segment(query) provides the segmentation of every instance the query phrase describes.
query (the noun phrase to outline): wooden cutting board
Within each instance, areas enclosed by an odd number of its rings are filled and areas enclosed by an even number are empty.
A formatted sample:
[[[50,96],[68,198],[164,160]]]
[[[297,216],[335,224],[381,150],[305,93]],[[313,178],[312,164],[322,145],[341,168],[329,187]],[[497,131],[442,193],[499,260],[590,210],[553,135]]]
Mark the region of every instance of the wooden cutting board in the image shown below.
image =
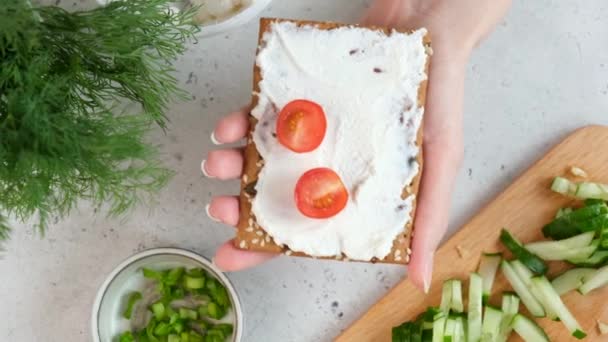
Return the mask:
[[[412,320],[429,306],[439,306],[442,283],[449,278],[468,279],[469,273],[476,270],[482,252],[504,251],[498,242],[501,227],[507,227],[523,242],[542,239],[541,227],[552,219],[558,208],[569,205],[572,201],[549,190],[551,180],[558,175],[568,175],[567,170],[574,165],[586,170],[591,180],[608,183],[608,126],[589,126],[576,131],[542,158],[482,210],[439,249],[436,255],[434,276],[429,295],[424,295],[407,279],[398,284],[382,299],[337,338],[337,342],[366,341],[391,341],[391,327],[408,320]],[[596,319],[608,322],[608,288],[583,296],[573,291],[562,298],[589,335],[585,341],[608,341],[608,336],[599,336]],[[574,340],[560,322],[543,319],[538,321],[553,341],[569,341]],[[510,288],[500,271],[494,286],[492,302],[499,305],[502,291]],[[564,264],[552,263],[550,276],[564,269]],[[457,250],[458,245],[467,255],[460,256]],[[466,297],[468,281],[463,284]],[[512,341],[521,341],[517,336]]]

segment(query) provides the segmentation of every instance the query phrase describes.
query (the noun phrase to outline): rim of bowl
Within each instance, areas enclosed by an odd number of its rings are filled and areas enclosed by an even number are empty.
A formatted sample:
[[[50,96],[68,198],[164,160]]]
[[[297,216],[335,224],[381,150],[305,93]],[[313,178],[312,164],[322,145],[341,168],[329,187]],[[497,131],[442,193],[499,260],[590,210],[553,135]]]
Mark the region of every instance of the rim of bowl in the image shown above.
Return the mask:
[[[97,291],[91,315],[91,332],[94,342],[101,342],[99,335],[99,311],[108,289],[112,283],[121,272],[133,263],[150,256],[168,254],[183,256],[203,265],[207,269],[212,271],[214,276],[224,284],[233,300],[236,327],[234,335],[234,341],[241,341],[243,330],[243,322],[242,309],[239,296],[232,282],[210,261],[204,257],[196,253],[189,250],[177,248],[153,248],[135,254],[124,260],[111,271]]]
[[[254,0],[252,4],[233,15],[219,21],[199,25],[200,30],[197,36],[202,37],[208,37],[223,33],[239,26],[246,24],[252,20],[265,9],[269,6],[272,0]]]
[[[196,36],[202,38],[214,36],[220,34],[247,23],[254,19],[259,14],[271,4],[272,0],[254,0],[251,5],[228,17],[215,22],[211,22],[207,24],[198,24],[200,29]],[[111,2],[113,0],[95,0],[99,5],[104,6]]]

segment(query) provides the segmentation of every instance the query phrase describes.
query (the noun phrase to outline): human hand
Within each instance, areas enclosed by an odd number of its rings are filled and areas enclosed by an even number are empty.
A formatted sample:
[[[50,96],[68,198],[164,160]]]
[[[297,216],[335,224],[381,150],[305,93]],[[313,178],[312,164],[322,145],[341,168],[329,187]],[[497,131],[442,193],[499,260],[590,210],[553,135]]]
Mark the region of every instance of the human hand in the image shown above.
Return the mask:
[[[455,180],[463,158],[463,101],[465,72],[468,59],[472,50],[494,27],[506,12],[512,0],[497,0],[493,1],[473,0],[452,1],[448,0],[375,0],[363,21],[364,24],[409,29],[424,27],[429,30],[433,52],[430,65],[424,120],[424,136],[423,145],[424,165],[417,205],[411,260],[409,266],[409,277],[417,287],[427,292],[431,284],[434,254],[447,229],[450,204]]]
[[[201,164],[202,171],[207,177],[222,180],[240,178],[243,171],[244,158],[242,149],[223,149],[209,152],[206,159]],[[254,266],[272,258],[274,254],[246,251],[238,249],[234,246],[232,241],[227,241],[217,249],[214,262],[223,271],[236,271]],[[229,114],[218,122],[211,137],[212,142],[217,145],[236,142],[244,139],[249,130],[248,107],[240,111]],[[214,220],[232,226],[237,226],[239,219],[239,201],[237,196],[217,196],[212,199],[210,204],[206,208],[207,215]]]
[[[414,28],[425,27],[430,31],[434,53],[431,62],[425,112],[423,149],[425,160],[415,224],[416,232],[413,243],[413,252],[409,270],[411,279],[418,287],[427,291],[431,281],[434,252],[446,231],[447,227],[451,193],[463,156],[462,127],[462,110],[465,67],[471,50],[492,28],[504,14],[511,0],[487,2],[480,0],[465,0],[457,2],[446,0],[375,0],[363,21],[366,24],[404,28]],[[211,151],[201,166],[206,176],[223,180],[241,177],[243,166],[243,155],[241,149]],[[214,260],[217,266],[226,271],[234,271],[254,266],[274,257],[270,254],[238,250],[230,240],[219,247]],[[236,142],[245,137],[248,131],[247,112],[243,110],[229,115],[221,120],[216,127],[212,136],[214,143],[220,144]],[[237,225],[239,217],[239,202],[236,196],[220,196],[213,199],[207,209],[208,215],[213,219],[229,225]]]

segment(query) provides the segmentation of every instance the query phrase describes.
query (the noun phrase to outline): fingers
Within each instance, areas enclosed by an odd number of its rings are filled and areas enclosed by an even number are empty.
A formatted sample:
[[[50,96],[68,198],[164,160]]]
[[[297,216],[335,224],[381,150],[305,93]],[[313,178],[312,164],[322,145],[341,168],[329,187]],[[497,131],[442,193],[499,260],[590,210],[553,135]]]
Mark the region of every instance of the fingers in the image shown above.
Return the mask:
[[[232,241],[228,241],[220,246],[216,252],[214,260],[215,265],[224,271],[237,271],[253,267],[269,260],[277,256],[277,254],[272,254],[266,253],[245,251],[238,249],[234,246]]]
[[[237,226],[239,219],[239,204],[238,197],[234,196],[219,196],[213,198],[210,204],[206,205],[206,213],[212,220],[233,226]]]
[[[448,226],[449,212],[454,182],[460,166],[455,153],[445,146],[434,145],[424,148],[425,158],[425,169],[422,177],[416,214],[412,251],[412,257],[408,268],[409,276],[413,283],[423,291],[428,292],[432,278],[434,253],[446,232]]]
[[[428,293],[432,278],[433,260],[435,251],[447,231],[449,210],[455,180],[459,170],[463,154],[462,117],[464,78],[465,65],[454,65],[439,63],[434,64],[435,58],[431,64],[428,88],[424,127],[424,167],[418,200],[412,249],[413,253],[408,269],[410,280],[419,288]]]
[[[217,145],[235,142],[243,138],[247,135],[249,124],[247,110],[241,110],[243,111],[234,112],[223,118],[218,122],[211,136],[212,142]]]
[[[204,175],[210,178],[217,178],[221,180],[233,179],[241,176],[244,162],[243,151],[240,149],[228,149],[224,150],[210,151],[207,156],[207,159],[202,161],[201,165],[201,169]]]

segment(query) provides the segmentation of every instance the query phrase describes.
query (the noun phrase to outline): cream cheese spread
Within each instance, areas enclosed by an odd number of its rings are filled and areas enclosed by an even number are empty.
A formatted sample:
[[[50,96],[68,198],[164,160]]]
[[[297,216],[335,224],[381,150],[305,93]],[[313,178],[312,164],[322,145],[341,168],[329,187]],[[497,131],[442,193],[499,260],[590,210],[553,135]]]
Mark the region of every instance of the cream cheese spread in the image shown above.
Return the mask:
[[[354,260],[370,260],[374,257],[382,259],[390,253],[393,241],[411,219],[414,195],[402,199],[403,188],[412,182],[420,168],[416,160],[419,151],[416,141],[424,110],[418,106],[418,91],[422,81],[426,79],[425,67],[427,59],[423,39],[426,32],[423,28],[408,34],[394,31],[390,34],[365,28],[347,27],[325,30],[309,26],[299,26],[291,22],[275,22],[264,36],[256,61],[263,79],[259,85],[258,104],[251,113],[258,121],[252,138],[264,162],[256,187],[257,193],[252,203],[252,210],[258,224],[280,244],[285,244],[292,250],[315,256],[345,256]],[[321,146],[310,153],[294,153],[280,144],[276,138],[276,118],[281,108],[294,99],[306,99],[322,105],[327,118],[327,132]],[[314,219],[306,217],[298,211],[294,201],[295,183],[304,172],[317,167],[330,167],[340,176],[349,193],[349,200],[344,210],[329,219]]]

